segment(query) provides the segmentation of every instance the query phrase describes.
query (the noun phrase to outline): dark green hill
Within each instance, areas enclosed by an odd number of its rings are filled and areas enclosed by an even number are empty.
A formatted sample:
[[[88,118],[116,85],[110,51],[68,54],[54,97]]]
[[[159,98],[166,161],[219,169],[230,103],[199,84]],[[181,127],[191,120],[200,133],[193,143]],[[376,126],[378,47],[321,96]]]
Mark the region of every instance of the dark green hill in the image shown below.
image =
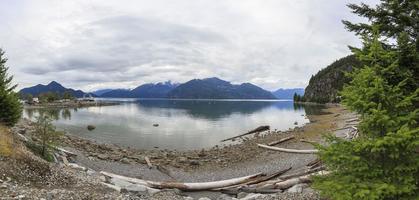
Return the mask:
[[[75,90],[70,88],[66,88],[64,87],[60,84],[55,81],[53,81],[46,85],[38,84],[38,85],[31,87],[25,88],[19,91],[20,94],[23,95],[27,95],[29,94],[35,97],[36,97],[43,93],[51,92],[56,93],[60,95],[62,95],[66,92],[68,92],[74,96],[75,97],[80,98],[87,94],[80,90]]]
[[[312,76],[307,87],[306,87],[304,95],[304,101],[311,102],[323,103],[334,102],[339,102],[339,97],[338,92],[342,89],[344,84],[349,82],[351,80],[345,76],[345,72],[349,72],[356,68],[361,67],[361,63],[358,61],[354,55],[350,55],[340,59],[334,62],[325,68],[319,71],[316,75]]]

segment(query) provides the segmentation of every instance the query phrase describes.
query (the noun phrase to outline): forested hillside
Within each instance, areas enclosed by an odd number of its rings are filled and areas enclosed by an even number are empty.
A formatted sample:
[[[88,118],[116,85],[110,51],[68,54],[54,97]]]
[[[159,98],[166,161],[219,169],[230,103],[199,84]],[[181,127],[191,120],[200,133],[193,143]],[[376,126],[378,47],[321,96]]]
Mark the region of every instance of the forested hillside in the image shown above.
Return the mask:
[[[334,62],[325,68],[319,71],[316,75],[312,76],[307,87],[306,87],[304,95],[304,101],[311,102],[323,103],[332,102],[339,102],[339,96],[338,91],[342,90],[344,84],[349,82],[351,79],[345,76],[345,72],[351,72],[353,69],[361,66],[361,63],[356,59],[354,55],[349,55]]]

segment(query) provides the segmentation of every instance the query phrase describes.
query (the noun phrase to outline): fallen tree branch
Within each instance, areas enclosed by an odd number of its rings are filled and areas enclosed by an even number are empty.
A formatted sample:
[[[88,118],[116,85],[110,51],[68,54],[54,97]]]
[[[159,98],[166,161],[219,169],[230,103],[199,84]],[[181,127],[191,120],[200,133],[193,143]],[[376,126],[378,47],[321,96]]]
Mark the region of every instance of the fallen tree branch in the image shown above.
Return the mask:
[[[160,182],[148,181],[140,179],[132,178],[114,174],[107,172],[102,171],[101,174],[108,177],[121,179],[135,184],[138,184],[153,188],[160,189],[177,189],[185,191],[191,191],[210,190],[218,188],[221,188],[233,185],[236,185],[248,182],[254,179],[264,174],[260,173],[248,176],[230,179],[219,181],[208,182],[194,183],[169,182]]]
[[[257,144],[259,147],[268,149],[278,151],[290,153],[294,153],[307,154],[313,154],[318,153],[318,150],[304,150],[290,149],[275,147],[265,145],[261,144]]]
[[[292,139],[296,137],[292,136],[288,136],[290,137],[286,137],[276,141],[271,142],[266,145],[270,146],[273,146],[281,143]]]
[[[243,134],[236,136],[221,140],[221,142],[227,141],[230,140],[244,136],[249,134],[262,132],[268,130],[270,130],[270,126],[259,126],[259,127],[253,130]]]
[[[317,144],[317,142],[303,139],[300,139],[300,142],[303,142],[311,144]]]

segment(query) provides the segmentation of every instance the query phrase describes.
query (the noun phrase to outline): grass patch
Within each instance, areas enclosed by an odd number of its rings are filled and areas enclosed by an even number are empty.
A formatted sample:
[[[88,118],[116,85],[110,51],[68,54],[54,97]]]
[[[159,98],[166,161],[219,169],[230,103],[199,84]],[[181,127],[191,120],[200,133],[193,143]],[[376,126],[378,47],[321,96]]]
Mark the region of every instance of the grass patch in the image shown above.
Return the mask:
[[[11,156],[13,153],[13,139],[9,131],[9,129],[1,125],[0,126],[0,156],[7,157]]]

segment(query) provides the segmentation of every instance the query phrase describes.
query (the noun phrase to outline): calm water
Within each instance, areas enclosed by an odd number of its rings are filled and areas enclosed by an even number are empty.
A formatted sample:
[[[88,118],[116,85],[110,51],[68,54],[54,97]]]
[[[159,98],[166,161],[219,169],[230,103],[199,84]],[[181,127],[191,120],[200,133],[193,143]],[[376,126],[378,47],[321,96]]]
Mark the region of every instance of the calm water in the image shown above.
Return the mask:
[[[272,129],[285,130],[295,127],[294,123],[298,122],[299,126],[309,122],[304,115],[317,112],[318,108],[308,107],[295,107],[292,101],[254,101],[232,100],[164,100],[112,99],[121,102],[120,105],[100,107],[94,107],[74,109],[24,109],[24,116],[31,119],[43,112],[55,119],[54,125],[59,129],[66,131],[71,134],[101,142],[110,143],[142,149],[150,149],[156,147],[163,149],[200,149],[220,145],[220,140],[246,132],[262,125],[270,125]],[[91,124],[96,126],[96,130],[88,131],[86,127]],[[153,124],[160,124],[155,128]]]

